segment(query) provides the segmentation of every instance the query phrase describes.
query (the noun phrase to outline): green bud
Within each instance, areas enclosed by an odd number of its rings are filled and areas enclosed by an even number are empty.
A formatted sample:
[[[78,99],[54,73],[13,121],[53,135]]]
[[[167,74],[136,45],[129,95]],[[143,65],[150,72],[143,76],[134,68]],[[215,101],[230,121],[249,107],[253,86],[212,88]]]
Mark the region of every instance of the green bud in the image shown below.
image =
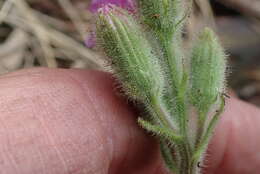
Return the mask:
[[[131,98],[136,99],[147,102],[151,97],[156,97],[161,95],[163,91],[164,85],[164,81],[162,77],[160,68],[158,61],[156,57],[153,53],[152,49],[149,43],[144,36],[143,31],[135,20],[133,16],[129,15],[127,11],[115,6],[110,5],[104,7],[99,10],[99,18],[97,22],[97,35],[107,56],[112,59],[112,65],[115,72],[125,91]]]
[[[176,29],[176,25],[180,22],[182,17],[183,17],[183,7],[182,9],[183,3],[179,0],[139,0],[139,4],[141,13],[142,13],[144,22],[153,30],[160,33],[162,32],[169,33],[173,33]]]
[[[204,112],[202,113],[208,112],[210,106],[216,102],[220,93],[223,93],[225,82],[226,58],[225,54],[216,36],[212,30],[207,27],[199,36],[198,40],[194,47],[192,51],[191,62],[191,95],[192,104],[197,108],[199,112]]]

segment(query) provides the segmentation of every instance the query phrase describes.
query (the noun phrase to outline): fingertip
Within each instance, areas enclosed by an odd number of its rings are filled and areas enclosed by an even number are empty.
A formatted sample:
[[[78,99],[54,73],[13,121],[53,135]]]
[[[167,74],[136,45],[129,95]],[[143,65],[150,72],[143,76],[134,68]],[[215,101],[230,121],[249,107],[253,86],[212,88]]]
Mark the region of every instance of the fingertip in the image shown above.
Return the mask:
[[[260,155],[259,151],[260,143],[259,135],[260,129],[260,109],[256,107],[234,98],[230,98],[232,99],[228,99],[226,109],[222,116],[220,121],[216,128],[214,136],[210,144],[208,151],[208,157],[206,163],[208,173],[217,174],[222,174],[224,173],[233,174],[257,173],[260,169]]]

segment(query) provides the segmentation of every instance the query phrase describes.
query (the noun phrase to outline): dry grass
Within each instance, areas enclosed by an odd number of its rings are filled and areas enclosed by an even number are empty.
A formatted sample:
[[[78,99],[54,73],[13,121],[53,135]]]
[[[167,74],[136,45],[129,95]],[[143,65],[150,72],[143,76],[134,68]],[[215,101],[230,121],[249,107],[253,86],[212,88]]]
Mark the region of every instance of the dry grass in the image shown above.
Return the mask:
[[[32,0],[28,1],[22,0],[6,0],[0,2],[1,7],[0,17],[2,40],[0,48],[0,73],[3,73],[16,70],[16,69],[25,68],[36,66],[59,67],[78,68],[90,68],[103,69],[103,58],[99,53],[84,46],[84,40],[88,35],[91,28],[91,15],[86,9],[86,4],[79,4],[85,1],[77,1],[73,4],[68,0],[60,0],[56,1],[46,0]],[[6,31],[6,35],[2,33]]]

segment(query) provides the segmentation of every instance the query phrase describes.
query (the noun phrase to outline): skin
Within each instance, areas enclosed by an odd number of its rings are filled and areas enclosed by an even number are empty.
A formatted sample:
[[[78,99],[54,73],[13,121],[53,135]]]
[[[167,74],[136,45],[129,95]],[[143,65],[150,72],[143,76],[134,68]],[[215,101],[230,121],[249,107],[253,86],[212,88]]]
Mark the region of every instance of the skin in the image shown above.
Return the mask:
[[[136,125],[136,111],[128,105],[124,98],[114,93],[115,84],[112,77],[108,74],[96,71],[76,70],[46,69],[38,69],[24,70],[0,76],[0,158],[0,165],[1,173],[6,174],[120,174],[167,174],[162,164],[156,141]],[[206,174],[257,174],[260,170],[260,140],[259,136],[260,130],[260,109],[234,98],[227,99],[226,109],[218,125],[213,139],[209,148],[206,163],[203,167]]]

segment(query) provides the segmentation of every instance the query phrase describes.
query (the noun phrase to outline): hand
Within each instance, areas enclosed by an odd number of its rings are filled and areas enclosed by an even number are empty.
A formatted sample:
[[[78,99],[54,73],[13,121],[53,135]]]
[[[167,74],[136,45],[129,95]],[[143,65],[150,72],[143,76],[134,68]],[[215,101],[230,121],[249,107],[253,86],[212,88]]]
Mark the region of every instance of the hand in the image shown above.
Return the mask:
[[[166,174],[160,158],[158,147],[154,139],[149,136],[141,129],[136,124],[137,113],[126,104],[125,100],[115,94],[113,81],[110,75],[100,72],[93,71],[46,69],[39,69],[25,70],[5,75],[0,77],[0,162],[0,174]],[[260,170],[260,109],[233,98],[227,100],[226,110],[219,123],[209,150],[208,159],[205,168],[207,174],[257,174]]]

